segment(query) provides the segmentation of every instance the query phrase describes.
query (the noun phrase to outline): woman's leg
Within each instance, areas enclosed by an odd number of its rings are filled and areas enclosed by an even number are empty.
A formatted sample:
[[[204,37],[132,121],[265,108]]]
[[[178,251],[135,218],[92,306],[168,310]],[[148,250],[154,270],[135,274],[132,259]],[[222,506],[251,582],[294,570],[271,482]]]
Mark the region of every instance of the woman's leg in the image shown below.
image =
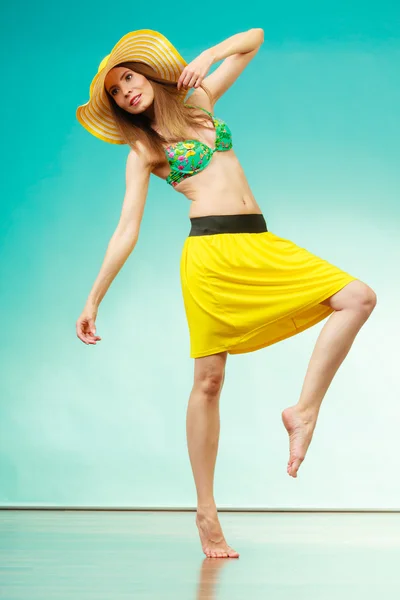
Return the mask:
[[[331,306],[335,311],[329,318],[321,331],[312,354],[304,382],[299,401],[296,405],[285,409],[282,413],[282,420],[289,434],[290,442],[290,455],[287,470],[289,475],[296,477],[299,466],[304,459],[314,431],[320,407],[326,392],[334,376],[350,349],[357,334],[370,315],[376,304],[376,296],[373,290],[361,281],[357,280],[349,283],[341,290],[321,303]]]
[[[197,508],[196,523],[198,527],[203,550],[207,556],[224,557],[237,557],[238,553],[227,545],[219,523],[213,489],[215,467],[219,441],[220,425],[219,400],[224,378],[227,353],[225,352],[201,358],[195,359],[194,378],[194,384],[190,397],[187,412],[187,438],[189,455],[197,492]]]

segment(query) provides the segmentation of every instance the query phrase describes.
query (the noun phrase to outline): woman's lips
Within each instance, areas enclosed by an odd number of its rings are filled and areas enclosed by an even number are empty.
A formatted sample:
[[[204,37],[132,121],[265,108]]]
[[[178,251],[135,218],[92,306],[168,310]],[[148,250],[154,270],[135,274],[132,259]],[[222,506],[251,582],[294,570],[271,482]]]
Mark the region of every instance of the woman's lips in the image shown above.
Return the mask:
[[[133,105],[137,105],[141,98],[141,94],[140,94],[136,96],[131,100],[130,104]]]

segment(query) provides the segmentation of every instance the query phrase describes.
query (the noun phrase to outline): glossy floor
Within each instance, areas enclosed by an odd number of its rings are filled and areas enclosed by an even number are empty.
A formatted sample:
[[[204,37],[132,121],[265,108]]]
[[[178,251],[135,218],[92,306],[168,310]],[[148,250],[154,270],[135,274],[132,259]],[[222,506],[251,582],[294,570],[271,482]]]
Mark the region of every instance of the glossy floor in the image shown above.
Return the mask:
[[[189,512],[122,512],[28,511],[0,511],[0,600],[94,599],[177,600],[257,600],[262,598],[272,600],[359,600],[400,597],[400,514],[300,513],[220,513],[220,520],[228,543],[240,553],[239,559],[207,559],[202,553],[194,520],[196,514]]]

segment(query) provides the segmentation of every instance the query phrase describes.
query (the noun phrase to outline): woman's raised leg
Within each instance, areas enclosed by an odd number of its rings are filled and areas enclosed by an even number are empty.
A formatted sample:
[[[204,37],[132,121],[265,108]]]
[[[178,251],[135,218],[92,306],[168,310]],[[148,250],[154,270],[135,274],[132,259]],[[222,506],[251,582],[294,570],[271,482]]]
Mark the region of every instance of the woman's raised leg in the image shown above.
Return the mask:
[[[225,352],[195,359],[194,376],[194,385],[189,399],[186,424],[189,455],[197,492],[197,509],[196,522],[199,532],[204,553],[210,557],[236,557],[240,555],[227,545],[219,522],[213,489],[215,467],[219,441],[220,425],[219,400],[224,378],[227,353]]]
[[[334,376],[350,349],[357,334],[370,315],[376,304],[376,294],[368,285],[358,280],[349,283],[341,290],[321,303],[331,306],[335,312],[331,315],[321,331],[311,357],[298,404],[285,409],[282,413],[282,420],[289,434],[290,452],[287,471],[290,476],[297,477],[298,468],[304,459],[314,431],[321,403]]]

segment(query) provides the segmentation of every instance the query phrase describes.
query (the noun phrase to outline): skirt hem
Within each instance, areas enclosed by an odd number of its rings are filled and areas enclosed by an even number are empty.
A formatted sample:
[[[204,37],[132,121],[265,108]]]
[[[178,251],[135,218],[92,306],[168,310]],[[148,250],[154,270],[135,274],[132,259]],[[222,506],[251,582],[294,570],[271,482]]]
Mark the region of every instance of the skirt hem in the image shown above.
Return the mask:
[[[264,324],[248,332],[235,343],[202,352],[190,354],[190,358],[200,358],[226,351],[230,354],[242,354],[252,352],[269,346],[294,336],[302,332],[315,325],[326,318],[335,311],[332,307],[326,306],[326,311],[303,325],[298,327],[291,332],[286,332],[284,335],[258,343],[254,346],[236,350],[234,349],[243,342],[248,337],[250,338],[256,332],[268,327],[273,323],[283,319],[289,319],[296,315],[298,308],[295,311],[277,319]],[[352,281],[359,279],[349,274],[345,281],[342,280],[339,285],[334,286],[329,292],[325,292],[321,297],[302,308],[302,310],[306,310],[312,308],[323,301],[341,290]]]

